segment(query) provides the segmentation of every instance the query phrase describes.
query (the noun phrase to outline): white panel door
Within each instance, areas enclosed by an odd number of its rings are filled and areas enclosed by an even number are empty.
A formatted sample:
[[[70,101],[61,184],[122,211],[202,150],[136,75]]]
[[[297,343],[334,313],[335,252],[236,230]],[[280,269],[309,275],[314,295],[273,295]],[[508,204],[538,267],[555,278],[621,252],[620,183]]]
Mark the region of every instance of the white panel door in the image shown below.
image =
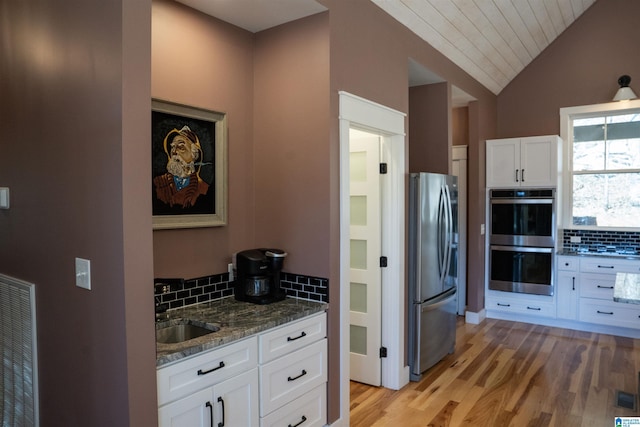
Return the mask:
[[[377,386],[381,385],[381,363],[380,359],[381,333],[381,272],[380,267],[381,245],[380,169],[380,135],[351,130],[350,135],[350,353],[350,376],[352,380]]]

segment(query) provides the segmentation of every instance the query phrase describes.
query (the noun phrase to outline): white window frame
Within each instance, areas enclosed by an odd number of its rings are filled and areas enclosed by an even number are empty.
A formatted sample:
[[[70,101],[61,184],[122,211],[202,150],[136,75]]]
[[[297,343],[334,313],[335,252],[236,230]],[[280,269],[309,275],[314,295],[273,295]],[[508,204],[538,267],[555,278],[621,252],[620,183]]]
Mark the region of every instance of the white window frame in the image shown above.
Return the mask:
[[[572,107],[560,108],[560,123],[561,137],[563,141],[563,146],[562,177],[561,181],[562,189],[557,193],[561,212],[558,216],[558,227],[566,229],[607,230],[640,231],[640,227],[616,227],[594,226],[580,226],[572,224],[572,204],[573,182],[573,120],[579,118],[597,117],[613,113],[618,114],[632,113],[636,112],[640,113],[640,98],[639,100],[623,101]]]

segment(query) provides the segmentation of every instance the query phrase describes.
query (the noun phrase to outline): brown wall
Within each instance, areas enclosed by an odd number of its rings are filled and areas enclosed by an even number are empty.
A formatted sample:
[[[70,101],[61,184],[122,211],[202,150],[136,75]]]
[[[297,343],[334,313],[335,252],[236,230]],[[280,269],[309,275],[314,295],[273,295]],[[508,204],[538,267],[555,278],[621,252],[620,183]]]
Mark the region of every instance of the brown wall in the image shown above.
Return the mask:
[[[329,227],[330,209],[327,203],[330,188],[327,176],[329,160],[329,147],[327,143],[329,134],[329,13],[322,13],[261,32],[256,34],[254,85],[254,124],[255,224],[255,245],[282,248],[288,252],[284,270],[324,278],[329,277]]]
[[[232,253],[255,246],[255,224],[253,128],[253,57],[254,35],[249,32],[193,10],[176,2],[165,0],[153,0],[152,18],[152,53],[151,94],[156,98],[226,113],[228,128],[228,225],[223,227],[167,230],[153,231],[154,267],[155,277],[173,277],[192,278],[226,272]]]
[[[0,272],[35,283],[36,288],[41,426],[156,426],[155,351],[151,282],[152,268],[148,146],[149,134],[150,2],[65,1],[27,0],[19,2],[3,2],[0,25],[3,43],[0,64],[2,154],[0,158],[0,184],[11,189],[11,209],[0,212]],[[75,256],[91,260],[91,292],[75,286]]]
[[[625,73],[633,78],[630,86],[640,94],[640,57],[637,44],[640,39],[640,26],[637,21],[640,16],[640,3],[636,0],[598,0],[510,83],[498,96],[498,137],[507,137],[552,134],[559,134],[559,108],[610,102],[618,88],[617,78]]]
[[[452,109],[452,145],[467,145],[469,142],[469,111],[468,107],[457,107]]]
[[[428,172],[449,174],[451,170],[451,143],[452,137],[451,102],[451,88],[447,82],[442,83],[419,86],[409,88],[409,134],[408,138],[409,146],[409,172]]]

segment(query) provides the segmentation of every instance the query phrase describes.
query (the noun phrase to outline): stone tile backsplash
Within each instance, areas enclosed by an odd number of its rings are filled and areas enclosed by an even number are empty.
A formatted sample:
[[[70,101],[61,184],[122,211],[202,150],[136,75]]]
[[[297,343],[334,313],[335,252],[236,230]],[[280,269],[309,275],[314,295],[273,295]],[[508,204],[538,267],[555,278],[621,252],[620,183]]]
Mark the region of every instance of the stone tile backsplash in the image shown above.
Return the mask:
[[[564,229],[562,234],[563,236],[563,248],[571,250],[577,250],[578,246],[589,246],[590,250],[595,251],[596,246],[601,245],[629,248],[633,248],[636,252],[640,250],[640,232],[613,231],[587,230],[580,230]],[[571,243],[570,238],[575,236],[581,237],[581,243]]]
[[[158,278],[154,279],[154,294],[156,307],[162,303],[166,309],[173,309],[218,299],[234,295],[235,281],[229,281],[229,273],[220,274],[191,279]],[[290,296],[313,301],[328,302],[328,279],[283,272],[281,276],[281,286],[286,292]]]

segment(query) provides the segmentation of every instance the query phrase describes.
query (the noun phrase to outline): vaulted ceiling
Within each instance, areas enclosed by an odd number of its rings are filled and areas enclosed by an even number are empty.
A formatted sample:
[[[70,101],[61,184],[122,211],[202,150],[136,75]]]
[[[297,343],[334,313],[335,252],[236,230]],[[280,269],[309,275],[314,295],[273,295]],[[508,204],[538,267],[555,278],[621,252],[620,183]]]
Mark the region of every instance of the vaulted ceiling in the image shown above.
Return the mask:
[[[370,0],[427,42],[495,94],[499,92],[588,8],[597,0]],[[255,32],[325,10],[323,6],[311,0],[177,0],[182,3],[250,31]],[[434,76],[417,64],[410,64],[410,80],[415,84],[433,83]]]
[[[494,93],[498,94],[515,76],[535,58],[596,0],[371,0],[380,7],[431,45]]]

